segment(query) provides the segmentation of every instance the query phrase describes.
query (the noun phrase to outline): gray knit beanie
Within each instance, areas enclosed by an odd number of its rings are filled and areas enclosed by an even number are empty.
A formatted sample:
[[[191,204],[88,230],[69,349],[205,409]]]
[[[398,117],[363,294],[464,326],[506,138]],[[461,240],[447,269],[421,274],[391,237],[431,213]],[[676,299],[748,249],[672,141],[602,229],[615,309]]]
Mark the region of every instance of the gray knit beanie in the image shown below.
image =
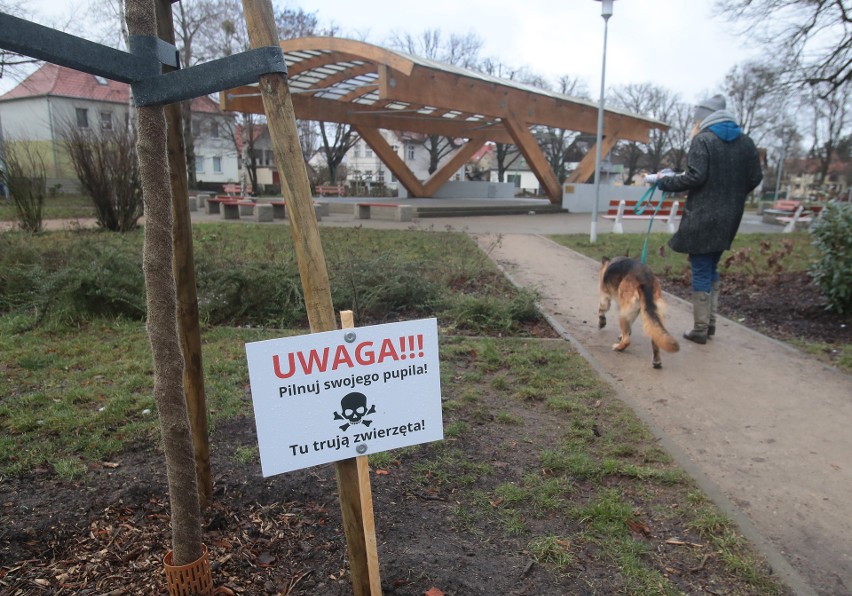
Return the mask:
[[[695,109],[694,121],[698,123],[702,122],[706,117],[715,112],[726,108],[726,100],[720,93],[698,103]]]

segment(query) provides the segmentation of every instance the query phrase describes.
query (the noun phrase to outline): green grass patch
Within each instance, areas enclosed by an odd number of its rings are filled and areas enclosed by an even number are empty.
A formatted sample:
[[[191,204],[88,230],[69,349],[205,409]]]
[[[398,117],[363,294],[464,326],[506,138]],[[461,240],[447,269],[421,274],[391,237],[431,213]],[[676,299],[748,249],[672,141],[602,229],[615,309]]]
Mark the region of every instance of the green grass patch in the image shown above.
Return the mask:
[[[65,194],[52,196],[46,196],[42,210],[42,216],[44,220],[53,219],[65,219],[94,218],[96,214],[91,198],[82,195]],[[0,199],[0,221],[16,221],[17,217],[13,201]]]

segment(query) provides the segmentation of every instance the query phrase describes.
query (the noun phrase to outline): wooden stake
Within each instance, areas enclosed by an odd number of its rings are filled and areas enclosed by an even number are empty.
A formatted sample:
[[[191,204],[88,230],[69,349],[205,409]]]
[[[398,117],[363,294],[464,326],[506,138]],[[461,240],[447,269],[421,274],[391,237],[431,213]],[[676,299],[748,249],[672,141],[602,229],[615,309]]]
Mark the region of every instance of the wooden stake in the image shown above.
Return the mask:
[[[289,208],[290,228],[301,279],[308,318],[312,332],[330,331],[337,327],[331,296],[326,263],[315,216],[311,191],[297,130],[292,100],[285,76],[278,73],[260,76],[259,86],[272,142],[275,160],[281,174],[281,187]],[[337,476],[344,529],[347,539],[354,596],[366,596],[371,594],[370,578],[357,468],[357,463],[351,460],[336,463]],[[242,0],[250,42],[253,48],[279,45],[271,0]]]
[[[381,594],[381,583],[374,515],[370,481],[368,456],[360,456],[345,460],[347,467],[351,467],[354,461],[357,480],[358,500],[360,507],[358,514],[362,521],[370,594],[374,596]],[[355,328],[353,311],[348,310],[340,313],[342,329]]]
[[[178,317],[178,330],[184,362],[184,390],[192,433],[198,488],[199,503],[202,510],[206,509],[212,499],[212,484],[206,399],[203,374],[199,318],[190,215],[188,204],[187,169],[184,148],[181,107],[179,102],[165,106],[167,125],[167,147],[171,181],[174,247],[173,266],[176,284]],[[171,0],[157,0],[157,20],[159,37],[169,43],[175,44]]]

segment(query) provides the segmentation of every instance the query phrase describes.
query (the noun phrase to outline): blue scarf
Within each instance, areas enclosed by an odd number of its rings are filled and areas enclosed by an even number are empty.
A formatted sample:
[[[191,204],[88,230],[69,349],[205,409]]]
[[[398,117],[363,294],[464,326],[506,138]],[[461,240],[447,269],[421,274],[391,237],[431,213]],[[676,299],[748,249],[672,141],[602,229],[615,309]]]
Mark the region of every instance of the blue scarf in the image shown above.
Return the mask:
[[[728,142],[732,142],[741,136],[743,132],[739,125],[735,122],[730,120],[711,125],[707,128],[723,141]]]

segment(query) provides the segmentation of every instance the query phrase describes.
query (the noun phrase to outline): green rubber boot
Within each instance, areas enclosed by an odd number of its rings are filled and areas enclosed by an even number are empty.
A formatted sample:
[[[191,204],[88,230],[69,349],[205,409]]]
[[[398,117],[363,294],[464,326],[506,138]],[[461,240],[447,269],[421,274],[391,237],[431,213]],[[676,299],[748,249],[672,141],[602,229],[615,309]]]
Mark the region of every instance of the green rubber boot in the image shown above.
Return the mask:
[[[710,299],[710,312],[707,332],[708,338],[714,337],[716,330],[716,314],[718,310],[718,306],[720,293],[719,286],[719,280],[713,282],[711,286]]]
[[[684,338],[699,344],[706,344],[708,336],[708,332],[710,316],[710,292],[693,292],[691,300],[693,305],[694,327],[691,331],[684,333]]]

